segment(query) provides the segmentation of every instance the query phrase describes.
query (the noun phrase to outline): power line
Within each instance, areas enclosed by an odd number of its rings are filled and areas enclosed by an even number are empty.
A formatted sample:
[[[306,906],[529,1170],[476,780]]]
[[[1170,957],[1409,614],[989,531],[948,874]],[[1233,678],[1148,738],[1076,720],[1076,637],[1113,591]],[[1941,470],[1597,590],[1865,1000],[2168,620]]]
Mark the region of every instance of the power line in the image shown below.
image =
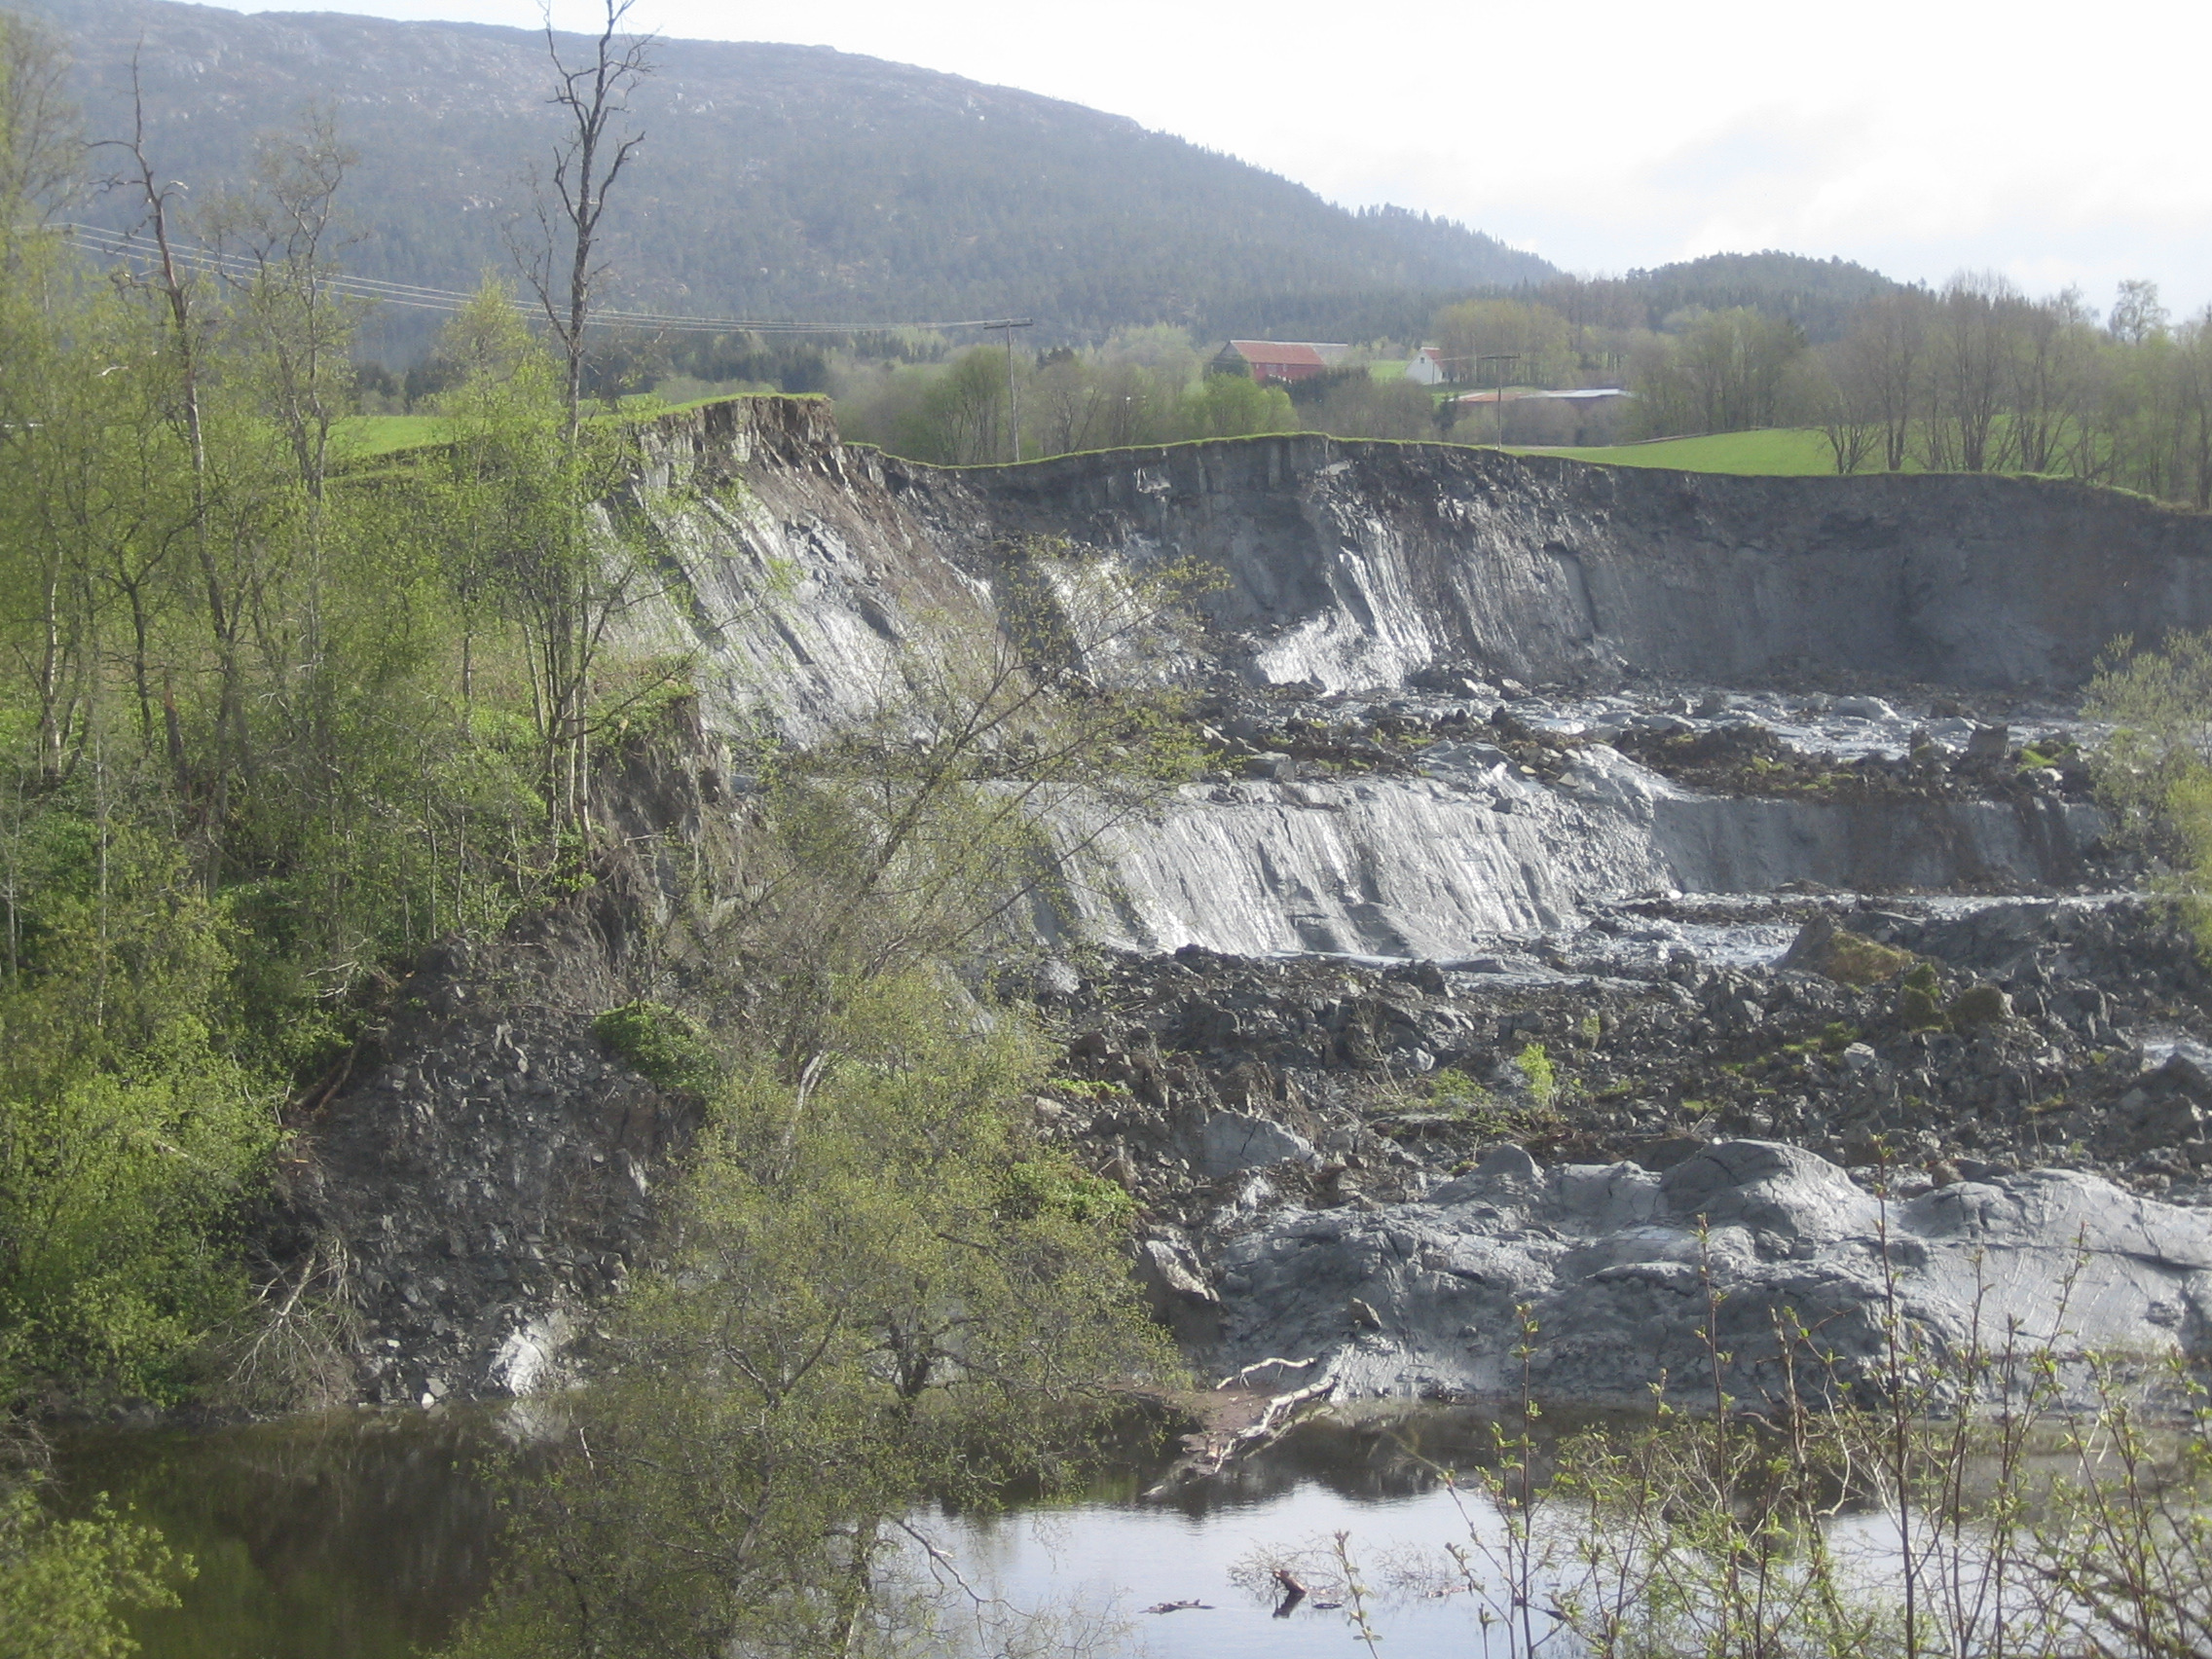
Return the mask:
[[[1030,319],[986,318],[891,323],[831,323],[752,318],[703,317],[649,311],[604,309],[589,313],[588,324],[606,327],[630,327],[655,331],[717,334],[742,332],[776,335],[851,335],[891,332],[903,329],[1002,329],[1031,326]],[[476,299],[472,294],[419,284],[333,273],[319,278],[326,289],[341,296],[381,304],[455,314]],[[124,233],[71,222],[54,227],[88,251],[129,261],[149,261],[156,255],[148,244]],[[261,269],[243,256],[171,241],[172,261],[197,273],[238,281],[252,280]],[[520,299],[507,302],[519,313],[535,317],[539,308]]]

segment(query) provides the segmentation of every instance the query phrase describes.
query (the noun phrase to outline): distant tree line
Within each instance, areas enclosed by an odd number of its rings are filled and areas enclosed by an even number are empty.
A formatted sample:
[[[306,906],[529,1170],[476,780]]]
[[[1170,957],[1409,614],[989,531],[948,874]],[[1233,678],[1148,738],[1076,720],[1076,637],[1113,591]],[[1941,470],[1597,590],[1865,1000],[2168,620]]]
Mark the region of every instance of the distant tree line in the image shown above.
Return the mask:
[[[1741,430],[1784,424],[1818,426],[1826,434],[1838,472],[1913,469],[2047,473],[2124,488],[2201,507],[2212,506],[2212,310],[2176,324],[2147,279],[2123,282],[2103,324],[2075,290],[2034,299],[2001,276],[1968,274],[1934,291],[1908,287],[1863,302],[1849,313],[1840,337],[1817,346],[1788,320],[1741,307],[1699,317],[1677,334],[1647,342],[1635,353],[1636,423],[1642,435]]]
[[[2001,276],[1963,273],[1936,290],[1896,284],[1861,268],[1771,255],[1725,256],[1619,279],[1562,278],[1443,306],[1427,326],[1450,383],[1480,387],[1566,387],[1619,384],[1635,391],[1621,435],[1648,438],[1794,425],[1824,430],[1839,472],[1914,469],[2050,473],[2212,507],[2212,309],[2177,323],[2150,280],[2123,281],[2102,321],[2077,290],[2034,298]],[[1522,408],[1520,441],[1559,441],[1528,428],[1535,414]]]
[[[2001,277],[1965,276],[1934,294],[1910,289],[1861,309],[1844,338],[1821,350],[1806,373],[1808,413],[1828,434],[1840,471],[1890,468],[2054,473],[2205,507],[2212,506],[2212,308],[2177,325],[2147,279],[2123,282],[2102,327],[2075,291],[2034,300]]]

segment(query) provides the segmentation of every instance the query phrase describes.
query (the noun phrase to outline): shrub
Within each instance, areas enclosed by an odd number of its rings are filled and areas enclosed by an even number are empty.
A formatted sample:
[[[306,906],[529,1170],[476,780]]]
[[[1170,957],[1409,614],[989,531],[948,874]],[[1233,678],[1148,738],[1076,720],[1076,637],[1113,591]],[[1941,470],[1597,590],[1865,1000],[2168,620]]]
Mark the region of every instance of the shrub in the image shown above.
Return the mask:
[[[661,1003],[639,999],[600,1014],[592,1023],[593,1034],[606,1046],[650,1081],[663,1088],[699,1095],[710,1094],[723,1074],[721,1058],[706,1033],[686,1015]]]
[[[1005,1211],[1022,1221],[1051,1214],[1084,1225],[1111,1223],[1124,1226],[1135,1218],[1135,1200],[1124,1187],[1114,1181],[1086,1172],[1063,1155],[1036,1157],[1011,1165],[1006,1172]]]
[[[125,1609],[173,1607],[179,1603],[170,1581],[193,1574],[191,1562],[169,1551],[153,1529],[118,1518],[102,1503],[89,1519],[59,1520],[46,1514],[32,1481],[0,1479],[0,1659],[118,1659],[138,1649],[123,1618]]]
[[[1560,1088],[1555,1066],[1543,1045],[1532,1042],[1521,1051],[1514,1062],[1524,1075],[1533,1101],[1540,1110],[1549,1110],[1554,1103]]]

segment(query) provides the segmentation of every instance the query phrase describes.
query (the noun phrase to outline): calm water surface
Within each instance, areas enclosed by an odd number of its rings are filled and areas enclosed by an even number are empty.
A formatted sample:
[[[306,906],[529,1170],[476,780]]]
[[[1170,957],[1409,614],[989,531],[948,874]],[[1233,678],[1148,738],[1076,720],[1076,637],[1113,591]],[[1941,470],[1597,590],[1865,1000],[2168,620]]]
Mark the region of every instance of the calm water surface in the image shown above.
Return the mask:
[[[59,1476],[71,1502],[104,1491],[157,1525],[200,1565],[179,1610],[146,1616],[137,1629],[147,1659],[407,1659],[433,1651],[485,1588],[497,1559],[497,1508],[484,1477],[485,1457],[507,1442],[496,1415],[357,1413],[205,1433],[118,1430],[84,1434],[64,1445]],[[935,1513],[915,1518],[974,1587],[997,1593],[1012,1609],[1043,1609],[1110,1634],[1104,1651],[1211,1659],[1356,1652],[1344,1613],[1305,1606],[1277,1620],[1271,1598],[1236,1583],[1260,1553],[1326,1545],[1331,1533],[1348,1530],[1372,1583],[1385,1587],[1394,1552],[1466,1540],[1468,1527],[1430,1466],[1471,1463],[1490,1431],[1469,1415],[1433,1411],[1407,1418],[1311,1425],[1233,1480],[1148,1502],[1140,1493],[1161,1471],[1159,1458],[1135,1459],[1083,1501],[973,1517]],[[1484,1643],[1468,1598],[1386,1597],[1375,1624],[1397,1655],[1480,1654]],[[1143,1611],[1156,1604],[1190,1601],[1207,1605],[1166,1613]]]

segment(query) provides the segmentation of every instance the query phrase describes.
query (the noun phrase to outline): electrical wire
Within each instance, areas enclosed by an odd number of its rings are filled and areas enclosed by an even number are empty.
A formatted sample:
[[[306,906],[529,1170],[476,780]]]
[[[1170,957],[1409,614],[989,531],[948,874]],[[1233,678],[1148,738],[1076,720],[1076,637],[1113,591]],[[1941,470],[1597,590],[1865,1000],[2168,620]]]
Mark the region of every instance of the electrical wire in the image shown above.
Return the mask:
[[[1028,318],[996,318],[890,323],[830,323],[754,318],[703,317],[657,312],[605,308],[588,313],[588,326],[636,328],[648,331],[716,334],[744,332],[768,335],[851,335],[892,332],[903,329],[1001,329],[1032,326]],[[324,273],[317,277],[326,291],[370,303],[454,313],[474,302],[476,296],[461,291],[339,273]],[[159,250],[144,239],[94,226],[67,222],[53,227],[85,250],[113,259],[149,264],[159,259]],[[171,239],[168,251],[173,264],[186,270],[237,282],[253,280],[261,268],[249,258]],[[507,302],[519,314],[540,315],[540,307],[518,298]]]

